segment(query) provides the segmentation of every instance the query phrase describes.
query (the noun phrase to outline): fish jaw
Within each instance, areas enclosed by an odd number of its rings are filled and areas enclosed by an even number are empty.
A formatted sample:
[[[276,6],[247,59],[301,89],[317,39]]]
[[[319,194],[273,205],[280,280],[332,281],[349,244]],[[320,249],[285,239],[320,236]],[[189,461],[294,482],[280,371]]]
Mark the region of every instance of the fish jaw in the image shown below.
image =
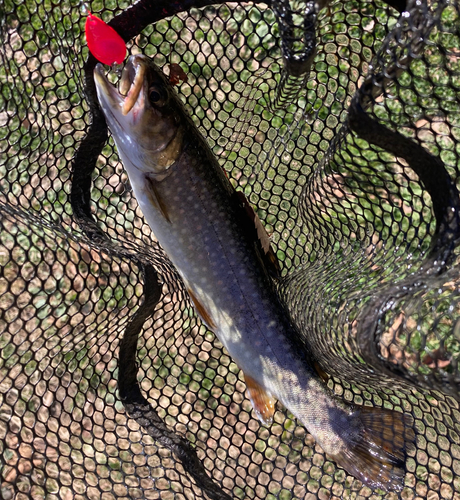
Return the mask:
[[[139,116],[139,110],[142,110],[144,97],[143,93],[139,92],[139,103],[136,109],[131,108],[131,113],[125,114],[123,110],[126,98],[110,83],[105,75],[103,65],[97,64],[94,73],[97,94],[99,102],[107,121],[109,127],[114,137],[121,146],[119,149],[125,153],[123,156],[129,156],[137,147],[136,140],[138,135],[132,132],[136,129],[136,120]]]
[[[108,81],[102,65],[98,64],[93,72],[99,102],[117,147],[118,152],[130,177],[138,177],[141,173],[157,178],[164,177],[165,173],[177,160],[181,153],[184,134],[182,125],[177,108],[180,104],[158,68],[145,56],[138,55],[130,57],[124,69],[118,89]],[[152,102],[149,96],[153,93],[162,97],[158,102]]]

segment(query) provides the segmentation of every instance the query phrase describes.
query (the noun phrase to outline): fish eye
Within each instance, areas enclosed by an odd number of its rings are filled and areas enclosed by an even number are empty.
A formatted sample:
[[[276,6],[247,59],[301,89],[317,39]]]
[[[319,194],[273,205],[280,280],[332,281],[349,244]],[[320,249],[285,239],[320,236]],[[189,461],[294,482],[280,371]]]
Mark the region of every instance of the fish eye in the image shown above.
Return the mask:
[[[153,104],[162,104],[163,98],[162,92],[159,89],[155,87],[151,87],[149,90],[149,101]]]

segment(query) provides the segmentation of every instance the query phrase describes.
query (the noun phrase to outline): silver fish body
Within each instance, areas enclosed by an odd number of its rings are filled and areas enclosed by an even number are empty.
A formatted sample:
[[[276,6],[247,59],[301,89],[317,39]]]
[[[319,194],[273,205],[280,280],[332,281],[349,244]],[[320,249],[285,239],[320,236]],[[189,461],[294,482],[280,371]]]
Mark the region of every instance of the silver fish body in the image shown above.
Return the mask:
[[[125,68],[120,85],[121,93],[108,82],[100,65],[94,70],[99,101],[113,135],[120,156],[129,176],[132,187],[147,222],[181,276],[198,313],[207,325],[218,337],[243,372],[259,416],[268,422],[274,410],[271,398],[276,398],[300,420],[326,452],[347,470],[370,486],[386,489],[401,489],[406,445],[413,437],[409,417],[392,411],[371,408],[349,407],[335,399],[292,341],[291,328],[273,290],[260,246],[245,228],[243,209],[233,188],[201,135],[186,112],[180,100],[160,70],[144,55],[131,56]]]

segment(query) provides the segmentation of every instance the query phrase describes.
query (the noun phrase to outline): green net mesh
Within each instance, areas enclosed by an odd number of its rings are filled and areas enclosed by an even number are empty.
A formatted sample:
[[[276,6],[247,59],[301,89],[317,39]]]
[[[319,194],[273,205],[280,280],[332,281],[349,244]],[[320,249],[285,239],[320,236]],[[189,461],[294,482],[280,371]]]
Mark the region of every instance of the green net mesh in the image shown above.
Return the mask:
[[[145,223],[113,143],[101,121],[94,94],[81,5],[77,1],[3,0],[0,4],[0,435],[0,498],[5,499],[137,499],[200,498],[321,499],[351,498],[460,499],[459,321],[458,222],[460,162],[460,9],[456,0],[402,5],[377,1],[333,1],[314,16],[316,52],[310,54],[299,15],[312,5],[307,2],[239,3],[206,6],[206,2],[137,3],[114,0],[92,2],[89,9],[109,21],[129,40],[128,53],[145,53],[167,72],[170,63],[180,64],[189,79],[177,90],[234,186],[243,191],[268,230],[283,270],[278,290],[300,332],[301,340],[329,377],[328,386],[346,401],[402,410],[414,416],[417,442],[407,461],[404,488],[401,494],[372,491],[331,461],[299,422],[279,404],[271,427],[260,425],[246,396],[243,376],[214,335],[197,319],[180,279]],[[289,50],[289,33],[297,37]],[[293,15],[280,20],[285,9]]]

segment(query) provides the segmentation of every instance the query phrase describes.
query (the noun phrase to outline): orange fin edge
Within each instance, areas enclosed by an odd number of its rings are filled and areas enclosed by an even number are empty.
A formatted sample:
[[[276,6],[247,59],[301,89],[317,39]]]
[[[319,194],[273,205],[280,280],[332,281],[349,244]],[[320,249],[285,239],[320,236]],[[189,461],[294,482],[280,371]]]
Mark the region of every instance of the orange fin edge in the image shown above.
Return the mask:
[[[327,384],[329,380],[330,376],[325,372],[319,364],[318,362],[314,361],[313,364],[316,372],[320,377],[323,381],[323,382]]]
[[[265,425],[268,425],[272,423],[275,410],[275,399],[268,394],[253,378],[245,374],[244,376],[247,388],[248,395],[258,419]]]
[[[210,330],[215,330],[216,326],[206,308],[196,296],[192,290],[188,287],[186,287],[187,291],[196,310],[198,314],[203,321]]]

